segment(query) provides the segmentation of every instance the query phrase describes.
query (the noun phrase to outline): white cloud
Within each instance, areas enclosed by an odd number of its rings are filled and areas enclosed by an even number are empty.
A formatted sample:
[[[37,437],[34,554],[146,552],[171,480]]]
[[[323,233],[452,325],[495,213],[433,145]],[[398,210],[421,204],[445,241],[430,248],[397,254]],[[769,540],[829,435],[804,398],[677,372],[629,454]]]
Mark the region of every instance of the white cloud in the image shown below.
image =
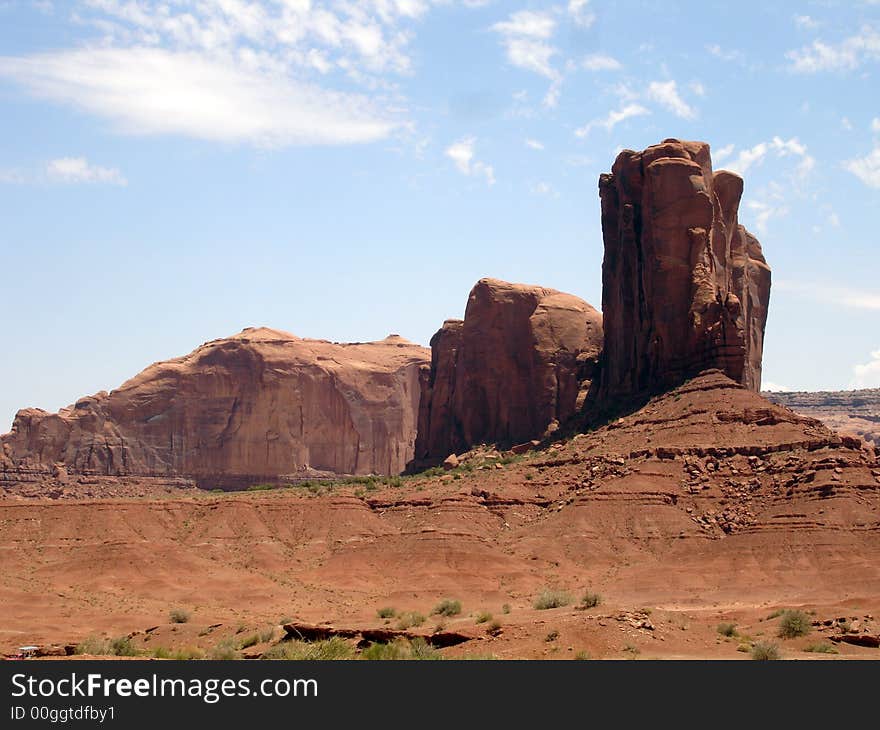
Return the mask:
[[[859,178],[862,182],[871,187],[880,189],[880,144],[875,144],[874,148],[865,157],[852,159],[844,163],[844,168]]]
[[[693,119],[696,115],[696,111],[683,100],[678,92],[676,81],[672,80],[665,82],[650,82],[647,93],[648,97],[681,118],[688,119]]]
[[[123,186],[127,185],[127,181],[118,169],[104,167],[91,164],[85,157],[66,157],[52,160],[46,165],[46,175],[50,181],[65,183],[103,183]]]
[[[400,124],[402,102],[393,77],[413,71],[409,51],[414,25],[435,5],[447,4],[447,0],[336,0],[318,3],[307,0],[276,0],[258,3],[240,0],[75,0],[67,4],[71,21],[94,32],[94,37],[78,47],[11,57],[0,57],[0,75],[24,86],[34,95],[78,108],[111,121],[120,131],[143,134],[181,134],[200,138],[262,145],[358,143],[387,138]],[[350,91],[352,83],[366,88],[365,94]],[[479,0],[461,0],[466,6],[480,4]]]
[[[612,57],[601,53],[596,53],[585,56],[580,63],[580,67],[586,70],[595,72],[602,71],[611,71],[620,70],[622,66],[619,61]]]
[[[821,26],[821,22],[807,15],[794,15],[793,20],[796,27],[802,30],[815,30]]]
[[[532,149],[537,150],[544,150],[545,148],[544,144],[538,140],[530,139],[526,139],[525,142],[526,146]]]
[[[6,76],[26,85],[32,94],[82,109],[111,121],[120,132],[132,134],[174,134],[225,142],[245,142],[268,147],[292,144],[332,144],[369,142],[387,137],[397,125],[387,112],[377,108],[364,95],[336,92],[295,80],[284,73],[266,72],[248,68],[235,58],[143,47],[133,48],[90,48],[16,58],[0,58],[0,76]]]
[[[740,65],[746,65],[746,56],[742,51],[736,50],[727,50],[716,44],[711,44],[706,46],[706,50],[713,56],[723,61],[736,63]]]
[[[856,364],[853,368],[853,379],[850,385],[855,388],[875,388],[880,387],[880,349],[870,352],[870,359],[867,363],[861,364]]]
[[[764,142],[754,145],[752,148],[741,150],[736,159],[725,165],[726,169],[743,176],[747,170],[754,165],[760,165],[768,154],[775,153],[777,157],[781,158],[790,156],[799,157],[798,174],[803,176],[810,172],[816,164],[814,158],[808,154],[807,147],[794,138],[784,140],[777,136],[769,142]]]
[[[712,153],[713,161],[716,164],[722,164],[724,160],[730,157],[734,150],[735,146],[732,143],[719,148]]]
[[[754,213],[756,230],[763,235],[767,233],[769,221],[773,218],[778,218],[787,216],[789,212],[788,207],[782,203],[774,202],[769,202],[765,200],[749,200],[746,206]]]
[[[551,184],[545,181],[541,181],[531,186],[531,191],[534,195],[550,197],[559,197],[558,193]]]
[[[824,283],[808,282],[794,282],[787,280],[774,280],[773,285],[775,289],[799,294],[811,299],[831,305],[853,309],[872,311],[880,311],[880,293],[871,292]]]
[[[596,17],[594,13],[589,9],[589,0],[569,0],[567,8],[569,14],[572,18],[575,24],[585,28],[589,28],[594,24]]]
[[[501,35],[509,62],[515,66],[539,74],[552,80],[559,79],[559,74],[550,62],[552,58],[559,51],[548,42],[555,32],[556,22],[549,12],[536,12],[524,10],[513,13],[507,20],[496,23],[490,29]]]
[[[706,95],[706,91],[705,87],[701,82],[697,81],[692,81],[689,85],[690,90],[696,95],[702,97]]]
[[[591,130],[596,127],[601,127],[610,133],[616,125],[625,120],[634,117],[650,114],[650,111],[642,105],[635,103],[624,105],[620,110],[612,110],[606,117],[592,120],[582,127],[575,131],[576,136],[580,137],[584,137],[588,136]]]
[[[818,40],[800,49],[787,52],[786,56],[790,62],[789,68],[793,71],[801,73],[815,73],[823,71],[850,70],[857,68],[865,62],[880,60],[880,35],[874,27],[865,25],[855,34],[836,44],[831,44]]]
[[[873,132],[875,132],[880,133],[880,118],[874,118],[873,120],[872,118],[871,128]]]
[[[468,176],[485,177],[488,185],[494,185],[495,180],[493,167],[475,159],[475,151],[476,139],[472,137],[465,137],[449,146],[444,153],[450,158],[461,173]]]

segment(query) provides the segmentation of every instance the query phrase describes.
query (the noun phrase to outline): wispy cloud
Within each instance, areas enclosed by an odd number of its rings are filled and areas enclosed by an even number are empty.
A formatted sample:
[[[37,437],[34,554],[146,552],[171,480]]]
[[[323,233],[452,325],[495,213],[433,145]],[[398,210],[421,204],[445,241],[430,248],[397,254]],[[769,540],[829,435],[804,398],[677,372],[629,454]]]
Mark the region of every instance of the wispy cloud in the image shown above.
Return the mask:
[[[559,72],[553,67],[551,60],[559,51],[549,43],[556,29],[556,21],[550,12],[541,12],[522,10],[511,14],[508,19],[494,24],[490,29],[502,36],[502,42],[505,47],[508,60],[512,65],[541,75],[552,80],[559,79]]]
[[[590,0],[569,0],[567,8],[567,12],[572,18],[575,24],[584,28],[589,28],[594,24],[596,17],[589,6]]]
[[[587,137],[593,128],[600,127],[609,132],[618,124],[630,118],[650,114],[650,110],[640,104],[634,103],[624,105],[619,109],[610,111],[607,116],[593,120],[575,131],[576,136],[581,137]]]
[[[622,69],[622,64],[616,59],[608,55],[600,53],[593,53],[582,58],[579,64],[580,68],[593,72],[608,71],[614,71]]]
[[[873,311],[880,310],[880,292],[874,292],[855,289],[849,287],[819,282],[795,282],[787,280],[774,280],[773,287],[777,290],[791,292],[827,304],[847,308]]]
[[[844,168],[859,178],[862,182],[870,187],[880,189],[880,144],[875,144],[872,150],[866,156],[859,158],[855,158],[844,162]]]
[[[648,87],[647,97],[656,102],[679,117],[690,120],[696,117],[696,110],[685,102],[681,97],[679,93],[676,81],[672,80],[664,82],[651,82]]]
[[[815,40],[810,44],[799,49],[787,52],[786,56],[789,61],[789,67],[792,71],[800,73],[815,73],[825,71],[843,71],[856,69],[865,62],[880,60],[880,34],[872,25],[864,25],[858,32],[837,43],[830,43],[820,40]]]
[[[99,166],[89,163],[85,157],[66,157],[52,160],[46,165],[46,175],[50,181],[73,184],[80,183],[102,183],[123,186],[127,185],[127,181],[118,169]]]
[[[774,154],[780,158],[792,156],[799,158],[798,173],[804,175],[811,171],[815,165],[815,159],[808,152],[807,147],[794,137],[786,141],[776,135],[771,141],[759,143],[750,148],[741,150],[735,159],[725,164],[725,168],[740,175],[744,175],[748,169],[755,165],[761,165],[768,154]],[[725,158],[732,154],[732,146],[720,150],[716,158],[721,157]]]
[[[531,149],[540,151],[545,149],[545,145],[538,140],[532,139],[525,139],[525,145]]]
[[[797,14],[793,16],[793,22],[798,29],[809,31],[818,29],[822,24],[821,22],[808,15],[799,15]]]
[[[531,192],[535,195],[549,197],[559,197],[559,193],[555,189],[549,182],[544,181],[540,181],[531,186]]]
[[[492,186],[496,182],[493,167],[481,161],[475,160],[476,137],[466,137],[455,142],[446,149],[445,155],[452,160],[458,170],[464,175],[485,178],[488,185]]]

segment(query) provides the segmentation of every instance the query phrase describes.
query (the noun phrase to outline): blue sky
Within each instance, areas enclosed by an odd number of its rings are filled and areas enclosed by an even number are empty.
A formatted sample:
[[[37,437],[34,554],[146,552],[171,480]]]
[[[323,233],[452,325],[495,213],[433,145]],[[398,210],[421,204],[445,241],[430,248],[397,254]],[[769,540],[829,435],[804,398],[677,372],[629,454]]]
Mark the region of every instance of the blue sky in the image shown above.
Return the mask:
[[[798,389],[880,387],[880,293],[876,272],[877,216],[880,189],[880,5],[878,1],[774,3],[561,0],[557,3],[448,0],[69,0],[0,0],[0,238],[5,343],[0,364],[0,432],[21,406],[57,409],[99,389],[111,389],[153,361],[187,353],[202,342],[257,324],[342,342],[380,339],[393,331],[424,345],[446,317],[462,316],[469,288],[484,275],[574,292],[599,307],[602,253],[597,181],[621,148],[639,149],[670,136],[710,141],[717,166],[737,170],[747,182],[740,218],[761,240],[774,274],[764,365],[765,384]]]

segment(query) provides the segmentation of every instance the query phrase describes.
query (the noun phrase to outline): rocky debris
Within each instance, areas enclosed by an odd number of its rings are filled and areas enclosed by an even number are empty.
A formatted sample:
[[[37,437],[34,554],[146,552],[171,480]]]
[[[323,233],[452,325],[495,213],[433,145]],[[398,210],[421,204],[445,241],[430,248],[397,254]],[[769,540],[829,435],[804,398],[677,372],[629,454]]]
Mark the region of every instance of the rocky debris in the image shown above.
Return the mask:
[[[871,648],[880,648],[880,628],[875,623],[871,614],[866,614],[861,616],[842,616],[831,618],[813,620],[812,625],[818,632],[826,634],[828,639],[836,643],[844,643]]]
[[[735,381],[754,391],[759,390],[763,342],[770,288],[770,272],[757,241],[736,219],[743,188],[742,178],[723,170],[713,174],[708,144],[669,139],[641,152],[625,150],[618,155],[610,174],[602,174],[599,184],[605,252],[603,274],[604,345],[599,373],[588,403],[598,409],[671,389],[689,377],[708,368],[718,368]]]
[[[493,279],[481,279],[470,292],[464,320],[448,320],[432,339],[431,371],[421,379],[422,391],[415,455],[416,463],[434,463],[452,453],[459,454],[480,443],[520,444],[548,436],[576,412],[589,387],[602,343],[602,315],[578,297],[542,287],[508,283]]]
[[[318,641],[336,637],[351,639],[357,639],[359,649],[372,643],[388,643],[397,639],[412,640],[418,638],[422,639],[431,646],[441,648],[457,645],[471,640],[476,637],[459,632],[447,630],[430,633],[414,632],[406,630],[383,628],[365,628],[361,629],[347,628],[338,628],[327,625],[318,625],[299,622],[294,622],[283,625],[288,639],[307,641]]]
[[[649,614],[644,611],[636,611],[634,612],[626,611],[606,618],[617,620],[619,622],[624,623],[633,628],[648,631],[654,631],[655,627],[649,618]]]
[[[112,392],[100,392],[52,415],[37,408],[18,411],[11,433],[2,437],[5,473],[17,472],[16,481],[27,481],[48,464],[57,471],[52,478],[59,484],[75,475],[187,477],[206,487],[241,488],[311,468],[337,474],[399,474],[412,457],[417,425],[420,369],[427,365],[428,351],[394,335],[379,342],[344,344],[302,339],[279,330],[248,328],[236,336],[208,342],[189,355],[153,365]]]

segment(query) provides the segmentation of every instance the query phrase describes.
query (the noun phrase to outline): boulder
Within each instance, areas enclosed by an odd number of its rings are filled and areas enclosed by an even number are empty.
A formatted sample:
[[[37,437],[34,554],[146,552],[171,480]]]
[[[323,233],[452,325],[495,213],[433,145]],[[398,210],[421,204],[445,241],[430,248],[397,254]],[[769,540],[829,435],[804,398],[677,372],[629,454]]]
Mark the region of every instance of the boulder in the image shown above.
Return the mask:
[[[114,391],[98,393],[54,414],[27,408],[18,412],[11,433],[2,436],[2,451],[13,464],[49,464],[57,475],[84,474],[131,476],[182,476],[195,479],[200,486],[235,488],[316,470],[338,474],[399,474],[412,457],[417,427],[420,370],[428,364],[428,350],[394,335],[378,342],[345,344],[299,338],[288,333],[266,328],[249,328],[234,336],[208,342],[188,355],[152,365]]]
[[[575,414],[589,387],[602,345],[602,315],[576,296],[541,287],[511,283],[489,278],[480,280],[470,292],[464,320],[447,320],[431,341],[431,367],[423,376],[418,435],[415,449],[416,459],[423,463],[439,461],[451,453],[462,453],[478,443],[518,444],[542,437]]]
[[[619,154],[610,173],[599,176],[604,247],[603,280],[604,345],[599,377],[595,380],[589,403],[607,405],[666,391],[705,369],[717,368],[750,390],[760,390],[762,350],[770,288],[770,272],[757,239],[738,223],[738,208],[743,189],[742,178],[725,170],[713,174],[709,144],[671,139],[640,152],[625,150]]]

